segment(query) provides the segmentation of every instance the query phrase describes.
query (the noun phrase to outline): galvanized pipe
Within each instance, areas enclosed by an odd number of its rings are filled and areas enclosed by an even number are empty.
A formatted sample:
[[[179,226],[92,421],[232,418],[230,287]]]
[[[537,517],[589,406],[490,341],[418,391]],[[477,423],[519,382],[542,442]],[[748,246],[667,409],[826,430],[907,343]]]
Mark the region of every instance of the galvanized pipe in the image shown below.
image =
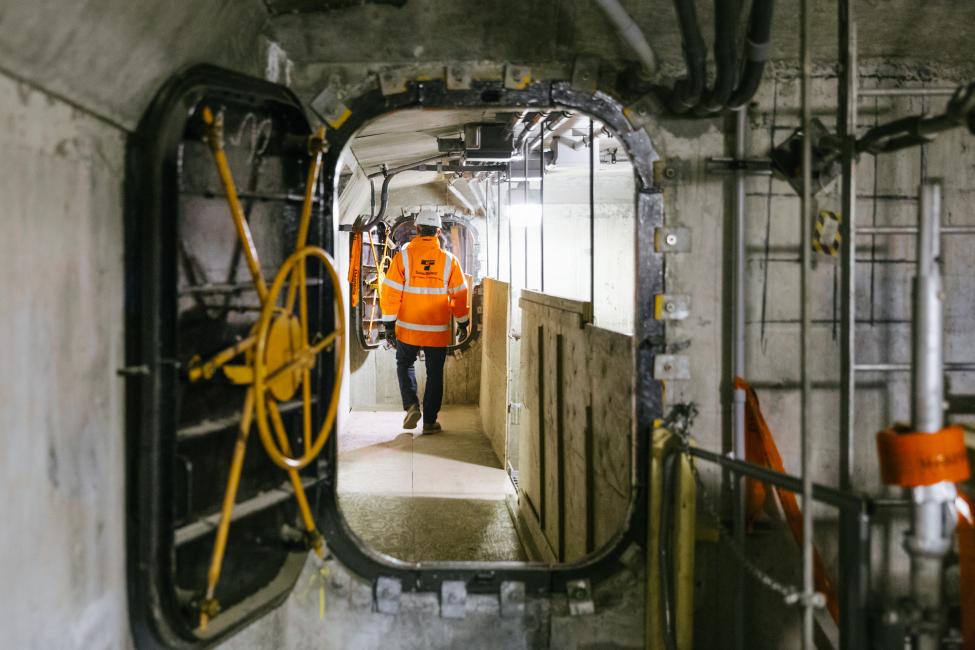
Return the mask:
[[[841,154],[842,179],[841,190],[841,213],[843,217],[840,227],[841,240],[850,243],[841,248],[841,272],[840,367],[839,484],[842,489],[851,489],[855,463],[855,407],[856,385],[855,350],[856,340],[856,250],[854,233],[858,231],[856,209],[856,154],[858,72],[857,35],[853,0],[841,0],[838,7],[839,43],[841,78],[839,85],[838,132],[842,147]]]
[[[800,294],[801,326],[800,366],[801,384],[800,415],[802,498],[803,529],[802,534],[802,563],[803,589],[802,646],[804,650],[815,650],[814,629],[815,607],[813,603],[814,590],[813,505],[812,457],[811,380],[808,364],[811,354],[811,316],[810,311],[811,269],[810,230],[814,221],[812,194],[812,138],[806,136],[802,141],[802,187],[800,220],[801,280]],[[812,133],[811,86],[812,69],[810,40],[811,36],[811,0],[801,0],[800,44],[802,68],[801,83],[802,129],[805,134]]]
[[[944,427],[943,344],[942,280],[938,264],[940,235],[941,186],[939,181],[930,180],[923,183],[921,189],[917,268],[914,284],[914,304],[912,360],[912,417],[913,431],[921,433],[937,433]],[[915,649],[934,650],[939,647],[945,622],[942,603],[944,558],[951,548],[954,530],[954,503],[957,493],[954,483],[942,482],[934,485],[918,487],[912,490],[912,528],[905,538],[905,546],[911,557],[911,597],[923,617],[914,633]]]
[[[746,245],[745,228],[746,190],[745,186],[746,170],[740,166],[735,171],[732,236],[732,337],[732,371],[730,379],[733,401],[733,437],[732,442],[733,458],[742,461],[746,461],[745,430],[745,412],[746,392],[735,387],[735,377],[747,378],[745,341],[746,337]],[[744,594],[746,579],[744,567],[736,564],[735,571],[736,592],[740,595],[735,600],[735,650],[744,650],[744,640],[746,601]],[[740,549],[744,549],[745,539],[745,501],[744,478],[732,478],[733,492],[732,510],[735,537]],[[742,108],[735,112],[735,161],[745,161],[747,149],[747,108]]]
[[[863,226],[856,229],[857,234],[882,235],[888,235],[905,234],[909,235],[918,234],[919,230],[914,226]],[[940,229],[940,235],[969,234],[975,234],[975,226],[942,226]]]
[[[904,372],[913,370],[913,365],[906,363],[863,363],[855,365],[855,370],[859,372]],[[943,368],[944,372],[968,372],[975,371],[975,363],[944,363]]]
[[[951,96],[956,92],[957,88],[864,88],[859,90],[859,97],[906,96]]]

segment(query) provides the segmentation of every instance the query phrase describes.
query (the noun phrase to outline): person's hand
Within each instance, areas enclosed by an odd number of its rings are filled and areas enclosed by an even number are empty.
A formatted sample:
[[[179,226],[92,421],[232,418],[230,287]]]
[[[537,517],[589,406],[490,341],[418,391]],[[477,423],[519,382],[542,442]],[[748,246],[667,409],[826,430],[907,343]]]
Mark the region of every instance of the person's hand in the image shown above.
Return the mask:
[[[385,339],[391,346],[395,346],[396,342],[395,328],[396,321],[384,321],[385,335]]]
[[[467,338],[468,334],[468,327],[469,323],[465,321],[457,323],[458,336],[458,340],[462,341]]]

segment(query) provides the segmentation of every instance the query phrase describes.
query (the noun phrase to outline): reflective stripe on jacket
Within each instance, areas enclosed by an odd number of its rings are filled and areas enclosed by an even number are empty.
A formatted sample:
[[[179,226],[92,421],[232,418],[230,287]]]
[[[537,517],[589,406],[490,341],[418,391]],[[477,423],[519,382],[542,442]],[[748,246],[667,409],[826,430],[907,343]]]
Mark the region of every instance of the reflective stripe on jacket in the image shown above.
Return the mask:
[[[457,259],[450,253],[443,250],[437,237],[416,237],[395,255],[383,281],[380,292],[380,304],[384,321],[396,320],[396,338],[406,343],[417,346],[446,347],[452,343],[451,316],[458,322],[467,322],[469,318],[467,282]]]

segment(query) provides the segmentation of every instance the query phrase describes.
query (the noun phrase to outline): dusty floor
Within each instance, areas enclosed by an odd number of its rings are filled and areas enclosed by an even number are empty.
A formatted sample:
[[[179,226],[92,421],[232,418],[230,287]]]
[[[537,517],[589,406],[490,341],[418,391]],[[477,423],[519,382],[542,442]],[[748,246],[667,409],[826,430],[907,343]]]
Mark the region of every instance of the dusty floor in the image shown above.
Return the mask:
[[[410,432],[402,428],[403,412],[350,412],[339,436],[339,505],[352,530],[375,550],[406,561],[527,560],[505,504],[505,498],[514,493],[513,486],[481,430],[478,409],[473,406],[448,406],[439,415],[444,432],[433,435],[420,435],[420,428]]]

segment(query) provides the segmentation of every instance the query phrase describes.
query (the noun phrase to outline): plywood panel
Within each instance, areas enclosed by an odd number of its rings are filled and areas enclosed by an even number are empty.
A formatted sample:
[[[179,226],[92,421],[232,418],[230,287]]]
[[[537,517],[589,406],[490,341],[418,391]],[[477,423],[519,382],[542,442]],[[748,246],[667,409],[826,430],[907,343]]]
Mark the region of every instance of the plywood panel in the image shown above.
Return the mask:
[[[631,337],[591,326],[588,329],[591,359],[592,404],[593,408],[592,470],[595,546],[600,548],[619,530],[625,520],[630,499],[632,430],[631,415],[633,384]]]
[[[587,332],[580,321],[579,326],[563,332],[562,364],[563,404],[563,457],[564,471],[565,561],[570,561],[584,557],[591,548],[589,519],[591,515],[587,495],[590,490],[589,481],[587,443],[592,386],[589,377],[589,346]]]
[[[480,414],[483,429],[495,453],[506,467],[507,462],[506,453],[507,420],[508,406],[507,392],[508,370],[508,316],[509,284],[488,278],[483,281],[481,348],[481,361],[479,394]]]

